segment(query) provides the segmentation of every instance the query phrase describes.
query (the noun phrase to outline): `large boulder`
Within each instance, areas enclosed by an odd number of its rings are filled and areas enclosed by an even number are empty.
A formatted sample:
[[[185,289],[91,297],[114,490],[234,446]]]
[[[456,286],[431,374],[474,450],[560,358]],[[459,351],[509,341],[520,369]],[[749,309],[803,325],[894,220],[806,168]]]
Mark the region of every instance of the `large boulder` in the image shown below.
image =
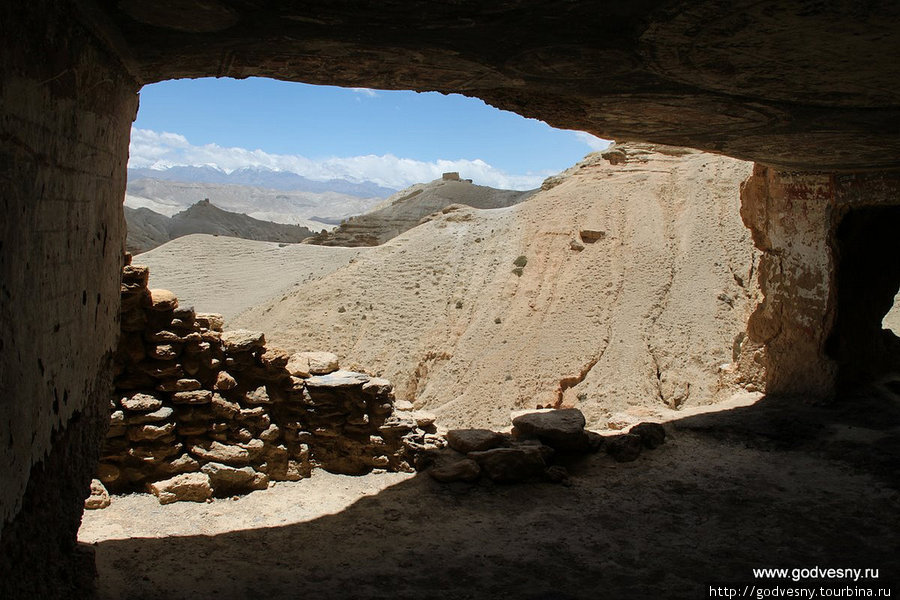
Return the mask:
[[[586,419],[579,409],[548,409],[522,414],[513,418],[513,435],[518,438],[525,439],[537,439],[558,451],[581,453],[591,451],[591,446],[584,428]]]

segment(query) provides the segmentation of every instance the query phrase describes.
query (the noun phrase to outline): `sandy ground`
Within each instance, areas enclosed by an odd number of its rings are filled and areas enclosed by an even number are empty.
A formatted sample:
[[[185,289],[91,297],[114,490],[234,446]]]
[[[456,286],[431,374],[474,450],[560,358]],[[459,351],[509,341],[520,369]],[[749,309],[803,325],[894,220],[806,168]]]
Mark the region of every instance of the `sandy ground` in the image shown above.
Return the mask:
[[[895,532],[900,512],[900,402],[885,392],[830,407],[816,407],[787,399],[738,400],[705,415],[687,411],[667,424],[669,442],[632,463],[617,464],[601,453],[571,466],[571,484],[437,484],[426,475],[382,474],[354,478],[318,472],[309,481],[286,483],[234,500],[160,506],[151,495],[115,496],[111,508],[86,512],[79,539],[96,550],[99,599],[244,599],[417,598],[491,599],[707,598],[709,585],[748,583],[773,588],[777,583],[753,580],[752,567],[879,568],[881,586],[900,575],[900,540]],[[800,585],[780,580],[781,588]]]
[[[223,236],[194,234],[179,238],[134,258],[134,263],[150,266],[150,287],[169,289],[177,295],[181,306],[194,306],[198,312],[219,312],[228,320],[241,312],[276,297],[280,297],[292,291],[296,287],[325,276],[345,265],[367,249],[345,248],[334,248],[245,240]]]

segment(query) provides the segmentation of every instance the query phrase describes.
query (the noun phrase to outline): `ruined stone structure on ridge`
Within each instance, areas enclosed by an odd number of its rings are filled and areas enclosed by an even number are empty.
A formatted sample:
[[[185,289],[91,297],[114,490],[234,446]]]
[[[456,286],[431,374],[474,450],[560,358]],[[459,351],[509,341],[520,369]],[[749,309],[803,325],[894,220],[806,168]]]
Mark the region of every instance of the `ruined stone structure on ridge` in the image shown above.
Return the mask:
[[[803,0],[655,1],[610,4],[558,2],[437,3],[411,0],[373,3],[238,2],[234,0],[151,2],[100,0],[34,0],[0,5],[0,107],[0,185],[4,211],[0,237],[0,455],[0,578],[9,596],[74,597],[91,585],[90,557],[78,550],[75,541],[83,504],[108,425],[124,240],[123,207],[129,137],[141,86],[164,79],[209,76],[262,76],[318,84],[459,92],[559,127],[584,130],[603,137],[695,147],[759,162],[757,173],[745,186],[744,216],[766,258],[758,276],[766,296],[748,328],[748,368],[762,368],[766,392],[829,395],[841,379],[876,376],[882,358],[872,322],[897,276],[883,252],[893,244],[884,234],[897,224],[898,193],[900,94],[898,6],[894,3],[822,3]],[[849,270],[870,260],[882,267],[878,284],[861,291]]]

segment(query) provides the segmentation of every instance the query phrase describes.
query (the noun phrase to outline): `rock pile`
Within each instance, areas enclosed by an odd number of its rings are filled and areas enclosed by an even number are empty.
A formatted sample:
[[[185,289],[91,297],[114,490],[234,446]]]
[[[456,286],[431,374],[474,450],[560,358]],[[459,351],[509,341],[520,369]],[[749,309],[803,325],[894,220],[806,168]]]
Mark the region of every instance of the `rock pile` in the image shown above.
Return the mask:
[[[112,492],[148,488],[164,503],[182,500],[204,501],[212,496],[227,496],[265,488],[272,480],[296,480],[308,476],[314,466],[342,474],[364,474],[374,469],[409,472],[415,453],[441,444],[434,434],[433,419],[412,413],[395,413],[391,382],[357,372],[339,370],[337,357],[329,353],[311,352],[292,354],[267,346],[263,334],[244,330],[224,331],[220,315],[196,313],[192,308],[179,307],[176,296],[168,291],[148,288],[149,268],[129,264],[124,269],[121,291],[121,337],[116,359],[115,387],[109,433],[103,449],[97,476]]]
[[[635,460],[644,448],[656,448],[665,441],[665,430],[661,425],[654,423],[642,423],[634,426],[628,433],[607,437],[585,430],[585,418],[579,409],[547,409],[518,415],[513,420],[513,429],[509,435],[484,429],[459,429],[446,432],[447,448],[426,451],[418,457],[417,469],[427,469],[432,478],[442,482],[463,481],[477,481],[483,474],[492,481],[504,483],[541,479],[562,482],[569,474],[561,463],[576,456],[599,451],[602,447],[616,460],[622,462]]]

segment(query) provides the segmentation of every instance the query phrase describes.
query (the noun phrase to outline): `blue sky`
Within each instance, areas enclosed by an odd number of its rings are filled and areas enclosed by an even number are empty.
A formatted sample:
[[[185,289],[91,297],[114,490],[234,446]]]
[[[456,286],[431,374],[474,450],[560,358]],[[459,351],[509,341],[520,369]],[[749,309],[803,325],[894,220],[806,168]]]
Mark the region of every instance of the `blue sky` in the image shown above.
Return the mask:
[[[177,80],[146,86],[141,93],[140,109],[134,126],[130,165],[162,167],[177,164],[210,164],[229,170],[243,166],[260,166],[291,170],[315,179],[338,177],[375,180],[393,187],[402,187],[455,168],[478,183],[523,188],[537,186],[544,177],[569,167],[591,151],[606,144],[587,134],[553,129],[542,122],[490,107],[480,100],[459,95],[336,88],[253,78],[245,80],[221,79]]]

